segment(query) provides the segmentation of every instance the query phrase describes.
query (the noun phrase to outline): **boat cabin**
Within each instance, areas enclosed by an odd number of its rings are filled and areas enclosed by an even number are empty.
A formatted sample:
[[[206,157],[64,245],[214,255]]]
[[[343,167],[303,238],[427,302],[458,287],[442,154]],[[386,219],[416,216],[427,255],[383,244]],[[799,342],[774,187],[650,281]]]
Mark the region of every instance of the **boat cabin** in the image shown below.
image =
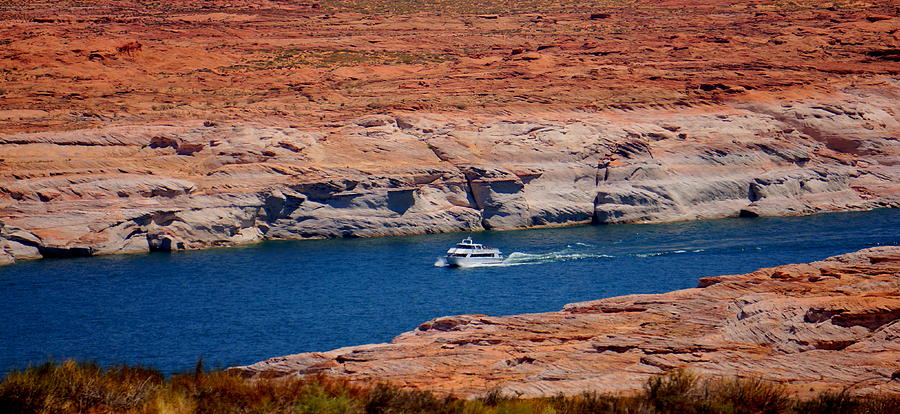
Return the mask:
[[[491,247],[476,243],[474,243],[471,237],[467,237],[457,244],[455,248],[451,248],[447,253],[447,257],[500,257],[500,253],[499,250]]]

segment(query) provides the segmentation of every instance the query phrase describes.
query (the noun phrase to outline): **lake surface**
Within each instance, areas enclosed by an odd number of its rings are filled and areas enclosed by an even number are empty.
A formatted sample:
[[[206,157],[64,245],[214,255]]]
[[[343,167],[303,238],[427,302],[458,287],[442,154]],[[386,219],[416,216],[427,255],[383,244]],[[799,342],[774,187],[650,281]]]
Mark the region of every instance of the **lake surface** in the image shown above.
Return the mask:
[[[167,373],[189,371],[200,356],[212,367],[243,365],[271,357],[309,351],[323,351],[345,346],[386,341],[436,316],[470,313],[501,315],[560,310],[563,304],[634,293],[655,293],[696,286],[699,277],[750,272],[761,267],[808,261],[879,245],[900,245],[900,209],[786,218],[729,219],[666,224],[589,226],[552,229],[448,234],[385,238],[268,242],[247,247],[184,252],[30,261],[0,268],[0,374],[46,360],[70,358],[93,360],[105,364],[125,363],[152,366]],[[469,233],[478,241],[500,248],[510,259],[502,266],[456,269],[433,266],[438,256]]]

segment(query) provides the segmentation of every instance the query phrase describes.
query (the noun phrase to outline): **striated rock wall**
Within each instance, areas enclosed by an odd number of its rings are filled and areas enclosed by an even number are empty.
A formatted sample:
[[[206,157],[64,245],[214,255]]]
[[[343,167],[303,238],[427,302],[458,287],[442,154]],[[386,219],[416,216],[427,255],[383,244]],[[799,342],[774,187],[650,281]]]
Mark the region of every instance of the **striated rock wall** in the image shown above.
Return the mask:
[[[232,369],[249,376],[273,376],[323,373],[352,379],[388,381],[404,386],[470,397],[495,389],[528,397],[580,393],[585,391],[618,392],[638,391],[648,378],[674,368],[688,368],[702,375],[751,376],[782,383],[800,393],[848,387],[855,393],[900,393],[897,362],[900,358],[900,246],[872,248],[819,261],[768,268],[746,274],[702,278],[697,288],[666,293],[631,295],[566,305],[562,311],[500,317],[480,315],[449,316],[431,320],[387,343],[348,347],[326,352],[291,355]]]
[[[359,237],[593,223],[652,222],[735,216],[794,215],[900,205],[900,123],[896,115],[897,88],[848,91],[825,98],[787,103],[750,102],[679,110],[625,110],[600,113],[564,112],[520,116],[376,115],[312,130],[258,123],[194,123],[128,126],[59,132],[23,133],[0,136],[0,262],[45,256],[119,253],[226,246],[268,239]]]

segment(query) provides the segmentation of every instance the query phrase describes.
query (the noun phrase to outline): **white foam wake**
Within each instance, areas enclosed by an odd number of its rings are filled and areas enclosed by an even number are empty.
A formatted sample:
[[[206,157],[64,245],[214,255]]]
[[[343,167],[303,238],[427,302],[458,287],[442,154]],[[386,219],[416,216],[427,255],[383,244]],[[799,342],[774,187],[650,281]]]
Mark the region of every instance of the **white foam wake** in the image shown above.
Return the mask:
[[[703,249],[686,250],[680,249],[678,250],[674,250],[658,252],[644,253],[637,253],[632,255],[632,256],[644,258],[670,255],[674,254],[695,253],[703,252],[705,250]]]
[[[502,267],[528,265],[540,264],[597,258],[609,258],[614,257],[609,255],[600,253],[585,251],[580,251],[574,248],[570,245],[565,249],[558,251],[536,254],[520,252],[515,252],[511,253],[501,262],[470,265],[463,267]],[[441,257],[434,264],[434,266],[441,267],[449,266],[445,259]],[[590,245],[583,243],[575,243],[577,246],[590,247]]]
[[[468,265],[463,267],[502,267],[528,265],[542,264],[577,260],[607,258],[613,258],[614,256],[590,250],[595,246],[585,243],[577,242],[572,245],[567,245],[566,248],[559,251],[544,253],[536,253],[514,252],[509,254],[502,262]],[[643,253],[632,253],[626,255],[631,257],[646,258],[680,254],[705,252],[705,249],[677,249],[673,250]],[[440,257],[435,260],[434,266],[439,267],[447,267],[448,265],[444,257]]]
[[[592,252],[579,252],[566,249],[565,250],[540,254],[534,254],[519,252],[513,252],[499,265],[504,265],[509,266],[518,265],[539,264],[597,258],[610,258],[614,256]]]

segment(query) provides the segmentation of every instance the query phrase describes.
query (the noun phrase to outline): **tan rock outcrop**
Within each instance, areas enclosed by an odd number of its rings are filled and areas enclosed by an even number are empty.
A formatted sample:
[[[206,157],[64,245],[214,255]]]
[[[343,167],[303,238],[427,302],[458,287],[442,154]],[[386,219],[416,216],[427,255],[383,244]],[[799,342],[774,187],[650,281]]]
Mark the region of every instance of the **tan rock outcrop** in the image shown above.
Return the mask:
[[[702,278],[700,287],[661,294],[630,295],[566,305],[562,311],[509,316],[462,315],[437,318],[395,338],[391,343],[360,346],[274,358],[244,367],[232,368],[249,376],[323,373],[358,380],[376,380],[461,396],[474,396],[495,388],[525,396],[575,394],[590,390],[608,392],[639,390],[649,377],[674,368],[687,368],[704,375],[751,376],[782,383],[800,393],[847,387],[858,393],[900,393],[900,384],[895,377],[900,354],[900,247],[876,247],[811,263],[761,269],[748,274]]]
[[[376,236],[589,223],[653,222],[736,216],[794,215],[900,205],[900,148],[895,144],[900,122],[890,114],[895,95],[862,97],[849,92],[836,96],[826,111],[821,101],[733,106],[694,112],[638,111],[613,117],[572,113],[520,120],[497,116],[461,118],[437,114],[367,117],[323,131],[245,123],[209,126],[201,123],[7,135],[0,151],[5,160],[6,174],[0,181],[0,220],[31,236],[5,241],[29,246],[8,257],[60,255],[97,254],[225,246],[267,239]],[[854,138],[859,145],[834,147],[821,137],[828,134]],[[807,134],[794,121],[811,113],[813,121],[804,121]]]

